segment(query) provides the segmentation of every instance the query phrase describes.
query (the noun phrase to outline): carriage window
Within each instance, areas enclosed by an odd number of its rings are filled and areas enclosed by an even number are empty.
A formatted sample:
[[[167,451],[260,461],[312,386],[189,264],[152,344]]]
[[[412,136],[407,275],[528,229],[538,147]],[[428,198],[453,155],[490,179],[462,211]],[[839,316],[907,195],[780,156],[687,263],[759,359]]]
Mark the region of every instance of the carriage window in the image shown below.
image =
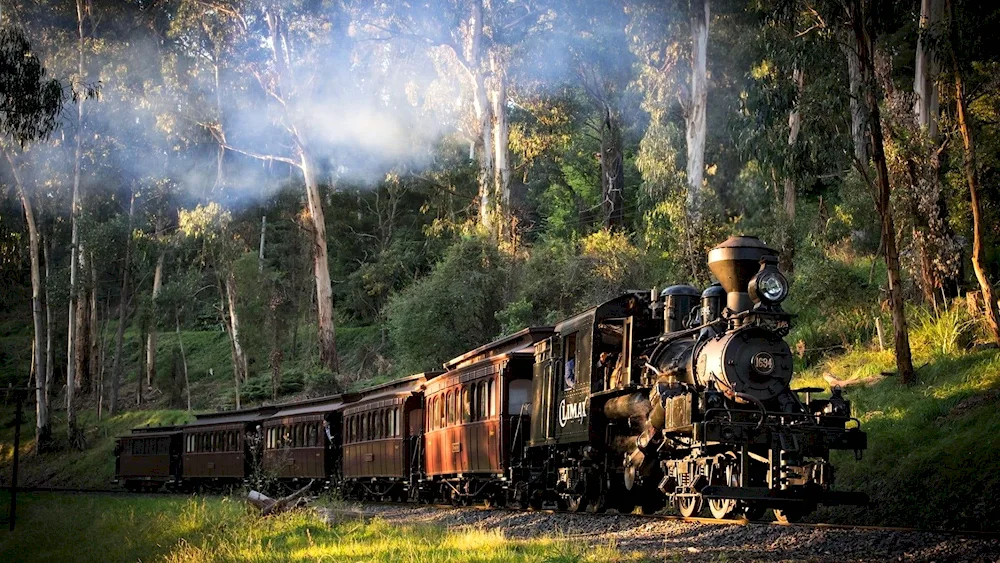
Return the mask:
[[[491,418],[496,415],[496,409],[494,387],[494,380],[490,379],[487,383],[487,406],[488,414]]]
[[[435,400],[435,408],[432,414],[433,420],[434,418],[433,425],[435,430],[440,429],[443,423],[442,418],[442,395],[438,395]]]
[[[394,436],[399,436],[401,433],[400,428],[399,411],[400,409],[398,407],[393,409],[393,421]]]
[[[468,387],[464,387],[462,390],[462,399],[463,403],[462,408],[463,422],[471,422],[471,406],[470,391]]]

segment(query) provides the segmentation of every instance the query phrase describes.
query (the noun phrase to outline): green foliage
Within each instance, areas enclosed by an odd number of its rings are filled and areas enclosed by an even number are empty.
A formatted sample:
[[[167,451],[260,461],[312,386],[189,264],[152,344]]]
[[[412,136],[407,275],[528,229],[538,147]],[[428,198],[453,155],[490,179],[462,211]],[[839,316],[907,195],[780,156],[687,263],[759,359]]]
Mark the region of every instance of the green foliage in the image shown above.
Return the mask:
[[[652,261],[621,232],[600,230],[573,243],[554,240],[537,244],[525,260],[513,264],[512,286],[516,294],[497,315],[505,333],[510,333],[532,325],[551,324],[619,295],[627,289],[646,288],[654,283]]]
[[[24,31],[5,21],[0,30],[0,136],[22,146],[35,140],[47,138],[59,125],[58,116],[64,100],[63,88],[57,79],[46,79],[46,70],[31,47]]]
[[[794,348],[800,340],[806,348],[806,362],[811,363],[823,357],[823,349],[871,343],[875,331],[875,316],[881,316],[886,340],[891,340],[892,325],[888,314],[880,310],[879,305],[884,298],[880,289],[886,281],[884,263],[879,261],[874,263],[872,258],[858,258],[849,254],[828,254],[814,247],[804,247],[800,251],[790,294],[783,308],[799,316],[793,321],[793,329],[788,338]]]
[[[390,335],[395,345],[402,370],[412,372],[439,368],[442,362],[485,343],[498,334],[500,327],[495,316],[505,302],[509,263],[489,241],[475,236],[461,240],[447,250],[442,261],[435,265],[431,273],[392,298],[389,303],[387,315]]]

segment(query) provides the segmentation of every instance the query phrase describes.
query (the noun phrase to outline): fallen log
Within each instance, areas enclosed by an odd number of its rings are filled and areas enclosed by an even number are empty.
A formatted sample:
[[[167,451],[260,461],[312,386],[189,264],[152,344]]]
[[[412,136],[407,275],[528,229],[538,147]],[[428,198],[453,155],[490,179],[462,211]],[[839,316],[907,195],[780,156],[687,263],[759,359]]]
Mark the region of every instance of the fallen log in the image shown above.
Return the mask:
[[[264,494],[254,490],[250,491],[247,497],[247,502],[260,510],[262,516],[267,516],[280,513],[299,506],[305,498],[303,498],[313,485],[313,480],[300,489],[285,497],[278,499],[273,499]]]
[[[829,374],[824,374],[823,378],[829,385],[831,389],[838,386],[842,388],[846,388],[852,386],[864,385],[880,381],[885,378],[885,374],[881,374],[864,378],[845,380],[841,380]]]

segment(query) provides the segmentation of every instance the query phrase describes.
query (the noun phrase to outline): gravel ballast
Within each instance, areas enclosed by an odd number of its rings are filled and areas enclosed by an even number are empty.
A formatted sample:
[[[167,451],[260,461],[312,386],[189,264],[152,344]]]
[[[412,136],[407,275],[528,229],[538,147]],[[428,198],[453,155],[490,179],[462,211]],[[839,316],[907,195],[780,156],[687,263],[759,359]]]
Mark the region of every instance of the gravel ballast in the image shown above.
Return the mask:
[[[350,512],[366,518],[381,518],[390,523],[435,525],[450,528],[470,527],[502,531],[506,537],[517,539],[550,536],[567,537],[596,546],[613,544],[624,553],[637,552],[644,556],[660,560],[707,561],[805,561],[828,562],[920,561],[935,562],[951,561],[1000,562],[1000,539],[920,531],[879,530],[783,526],[760,523],[710,524],[619,514],[573,514],[466,508],[448,508],[408,505],[365,504],[351,507]]]

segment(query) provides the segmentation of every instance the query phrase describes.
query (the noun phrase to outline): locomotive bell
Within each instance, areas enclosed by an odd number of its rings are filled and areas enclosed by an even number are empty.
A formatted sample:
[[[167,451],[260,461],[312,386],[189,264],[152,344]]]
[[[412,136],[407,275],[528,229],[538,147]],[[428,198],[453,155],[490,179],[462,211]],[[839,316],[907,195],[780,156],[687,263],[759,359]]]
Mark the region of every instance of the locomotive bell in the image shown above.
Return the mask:
[[[753,305],[748,291],[749,281],[760,271],[760,259],[765,256],[777,256],[777,251],[765,245],[757,236],[733,236],[709,251],[708,264],[711,271],[718,279],[727,294],[727,307],[734,312],[748,311]]]

